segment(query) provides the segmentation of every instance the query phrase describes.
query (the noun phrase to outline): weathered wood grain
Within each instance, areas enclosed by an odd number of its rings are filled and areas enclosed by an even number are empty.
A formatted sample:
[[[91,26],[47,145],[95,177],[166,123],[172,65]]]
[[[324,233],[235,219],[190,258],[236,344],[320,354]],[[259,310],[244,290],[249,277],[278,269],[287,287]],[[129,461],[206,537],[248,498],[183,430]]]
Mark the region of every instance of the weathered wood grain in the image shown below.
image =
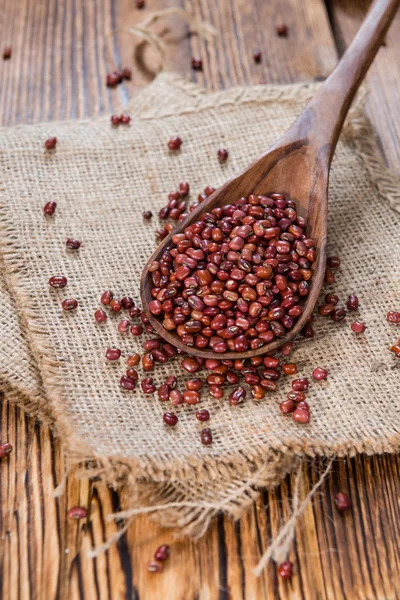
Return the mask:
[[[95,560],[89,560],[85,552],[106,540],[118,527],[106,520],[106,515],[119,507],[120,497],[99,482],[79,482],[69,477],[65,494],[56,500],[52,495],[65,469],[59,448],[49,432],[6,401],[1,405],[0,440],[8,439],[15,447],[14,453],[0,463],[0,597],[5,600],[46,599],[123,599],[224,600],[229,598],[250,600],[291,599],[359,600],[400,597],[400,564],[398,540],[400,536],[400,461],[398,457],[359,457],[336,462],[332,473],[298,524],[295,547],[291,556],[297,567],[291,583],[279,581],[271,565],[258,581],[251,572],[270,539],[288,513],[289,477],[276,491],[264,494],[238,525],[222,516],[199,542],[174,542],[173,532],[160,529],[145,517],[138,518],[121,541]],[[119,109],[134,92],[150,82],[157,69],[158,56],[142,42],[125,33],[109,36],[114,29],[127,27],[142,20],[152,9],[180,4],[216,26],[221,34],[213,47],[194,37],[186,37],[186,27],[176,17],[156,26],[168,41],[167,66],[212,89],[262,80],[284,82],[325,77],[336,62],[336,49],[322,0],[295,1],[231,0],[181,0],[177,1],[147,0],[147,9],[138,12],[132,0],[46,0],[40,3],[30,0],[2,0],[0,15],[0,41],[14,47],[11,61],[0,61],[0,125],[88,116]],[[172,542],[172,557],[162,576],[148,574],[145,567],[158,544]],[[111,91],[103,85],[106,72],[120,65],[134,68],[133,80]],[[334,509],[333,498],[338,489],[350,492],[355,507],[351,514],[341,515]],[[68,508],[79,503],[90,507],[90,519],[79,524],[66,518]],[[394,86],[388,71],[382,72],[379,60],[376,66],[385,98]],[[273,29],[277,20],[288,22],[291,31],[287,40],[276,38]],[[204,64],[204,73],[191,73],[190,55],[201,54]],[[316,482],[317,468],[306,469],[305,492]],[[398,105],[391,104],[390,120],[393,127],[400,128]],[[250,53],[256,45],[263,51],[263,63],[255,66]],[[352,12],[347,25],[355,31],[361,15]],[[398,53],[399,35],[389,42]],[[376,117],[387,118],[376,111]]]
[[[391,28],[386,37],[386,44],[382,46],[374,63],[371,68],[367,78],[369,90],[369,97],[367,103],[367,111],[379,135],[382,149],[388,165],[396,170],[400,170],[400,122],[397,117],[400,100],[400,66],[398,58],[398,49],[400,37],[400,13],[398,13]],[[337,40],[339,52],[343,52],[354,36],[365,15],[370,4],[369,0],[328,0],[329,13],[331,17],[333,31]]]

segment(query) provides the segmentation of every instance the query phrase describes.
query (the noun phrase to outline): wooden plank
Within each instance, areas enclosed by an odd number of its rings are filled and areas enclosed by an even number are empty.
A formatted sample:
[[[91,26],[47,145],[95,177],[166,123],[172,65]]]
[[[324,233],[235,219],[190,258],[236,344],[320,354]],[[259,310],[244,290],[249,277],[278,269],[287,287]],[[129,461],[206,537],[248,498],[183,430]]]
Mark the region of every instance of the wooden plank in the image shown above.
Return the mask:
[[[398,59],[398,51],[400,35],[400,13],[398,13],[387,35],[386,45],[382,46],[367,76],[367,81],[369,88],[369,96],[367,104],[367,111],[378,133],[382,149],[388,165],[398,171],[400,167],[400,91],[398,83],[400,79],[400,67]],[[334,34],[341,54],[342,54],[353,38],[367,11],[370,4],[369,0],[328,0],[328,6]]]
[[[0,464],[0,598],[91,599],[154,598],[193,599],[338,599],[393,598],[400,594],[398,541],[400,532],[399,483],[400,460],[396,457],[359,458],[339,462],[298,525],[295,546],[291,555],[297,570],[291,582],[278,581],[273,565],[257,580],[251,571],[289,510],[290,478],[275,491],[264,494],[238,525],[226,518],[220,518],[199,542],[175,542],[171,531],[162,530],[145,517],[138,518],[121,541],[95,560],[87,559],[87,550],[107,540],[116,530],[116,524],[106,521],[106,515],[119,507],[119,496],[98,482],[79,482],[69,477],[65,494],[56,500],[52,495],[65,470],[60,449],[48,431],[7,403],[1,405],[0,439],[9,439],[16,451]],[[0,22],[0,39],[14,47],[11,61],[0,61],[0,124],[81,117],[119,109],[134,92],[150,82],[157,70],[159,56],[144,43],[122,31],[110,37],[111,31],[139,23],[153,10],[178,3],[148,0],[146,9],[138,12],[132,0],[76,0],[36,2],[30,0],[4,2]],[[336,61],[336,51],[322,0],[306,1],[180,0],[179,4],[217,27],[220,35],[212,47],[195,36],[187,38],[185,25],[175,16],[155,26],[168,42],[167,67],[188,76],[210,89],[264,81],[285,82],[326,77]],[[157,545],[172,542],[172,556],[162,576],[148,574],[145,568]],[[111,91],[104,86],[105,73],[120,65],[134,68],[133,80]],[[338,489],[349,489],[355,505],[352,514],[342,515],[334,510],[333,499]],[[65,516],[69,507],[82,503],[90,508],[90,519],[78,524]],[[289,24],[289,39],[276,38],[273,28],[278,20]],[[201,55],[205,71],[198,73],[190,71],[190,56]],[[263,51],[262,64],[254,65],[251,53],[255,45]],[[306,490],[316,481],[317,473],[314,469],[306,471]]]

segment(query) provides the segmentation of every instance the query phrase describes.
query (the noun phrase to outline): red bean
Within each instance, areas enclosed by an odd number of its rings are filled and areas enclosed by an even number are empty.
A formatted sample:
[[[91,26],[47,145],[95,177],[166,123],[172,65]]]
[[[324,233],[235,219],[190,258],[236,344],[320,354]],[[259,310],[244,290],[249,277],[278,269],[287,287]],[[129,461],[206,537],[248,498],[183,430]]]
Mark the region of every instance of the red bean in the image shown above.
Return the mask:
[[[391,311],[387,313],[387,320],[389,323],[396,324],[400,324],[400,311]]]
[[[191,390],[198,391],[203,388],[204,382],[203,380],[199,378],[195,378],[195,379],[188,380],[186,383],[186,386],[187,390]]]
[[[301,408],[296,408],[292,414],[292,416],[293,420],[299,423],[304,424],[308,423],[310,419],[310,412]]]
[[[114,87],[119,84],[122,80],[122,74],[120,71],[116,70],[106,75],[106,85],[109,87]]]
[[[127,358],[126,363],[129,367],[134,367],[138,365],[140,361],[140,355],[136,353],[132,355],[131,355]]]
[[[156,561],[150,561],[147,566],[147,571],[153,573],[159,573],[163,571],[163,564]],[[139,1],[141,4],[142,0],[136,0],[136,5],[138,5]]]
[[[197,404],[200,400],[200,396],[198,392],[193,390],[187,390],[183,392],[183,399],[186,404]]]
[[[103,305],[109,305],[111,301],[113,298],[113,294],[110,290],[106,290],[108,291],[103,292],[101,296],[100,300]]]
[[[50,216],[54,214],[55,210],[56,210],[57,204],[55,201],[50,201],[45,204],[43,209],[44,213]]]
[[[396,357],[400,358],[400,338],[398,343],[391,346],[390,351],[394,353]]]
[[[232,391],[229,397],[229,402],[231,406],[235,406],[245,399],[246,395],[246,391],[243,387],[239,386]]]
[[[68,249],[75,250],[79,249],[81,245],[81,242],[77,240],[69,238],[66,241],[66,246]]]
[[[325,303],[328,304],[336,306],[338,304],[339,300],[338,296],[333,294],[327,294],[325,297]]]
[[[170,391],[167,384],[162,384],[158,389],[158,398],[162,401],[167,401],[169,398]]]
[[[3,49],[3,59],[6,60],[10,59],[12,55],[12,50],[11,46],[5,46]]]
[[[173,151],[179,150],[181,146],[182,142],[181,138],[177,136],[175,136],[171,138],[168,143],[168,148]]]
[[[345,309],[341,308],[339,308],[334,311],[331,316],[332,316],[332,319],[336,322],[338,322],[344,319],[345,318],[347,313]]]
[[[108,348],[106,351],[106,359],[112,361],[118,360],[119,359],[121,355],[121,351],[120,349],[112,348]]]
[[[300,410],[304,410],[308,411],[311,409],[306,401],[302,401],[297,404],[296,408]]]
[[[61,305],[63,310],[65,311],[69,311],[74,310],[78,307],[78,303],[76,299],[65,299],[62,303]]]
[[[67,278],[63,276],[51,276],[48,282],[51,287],[56,288],[64,288],[67,284]]]
[[[142,380],[141,385],[142,391],[146,394],[153,394],[156,390],[156,386],[155,386],[152,378],[151,377],[147,377]]]
[[[79,520],[87,517],[87,510],[83,507],[79,506],[75,506],[75,507],[70,508],[67,513],[69,518]]]
[[[279,360],[277,358],[269,356],[265,356],[263,359],[264,366],[267,368],[271,368],[275,369],[278,368],[279,364]]]
[[[335,305],[333,304],[324,304],[318,308],[318,311],[321,316],[328,316],[332,314],[335,310]]]
[[[176,388],[177,382],[177,377],[175,376],[170,376],[166,379],[165,384],[168,386],[169,390],[172,390]]]
[[[123,375],[120,380],[120,386],[126,390],[131,391],[135,389],[136,385],[136,380],[126,375]]]
[[[117,328],[118,332],[122,333],[126,333],[128,330],[130,325],[130,321],[125,319],[119,322]]]
[[[359,321],[354,321],[351,326],[352,331],[356,333],[364,333],[366,328],[365,324]]]
[[[327,258],[327,266],[331,268],[338,268],[340,265],[340,258],[337,256],[331,256]]]
[[[179,185],[179,191],[182,197],[184,197],[188,195],[190,190],[190,186],[188,182],[181,182]]]
[[[162,546],[158,547],[154,554],[154,560],[158,561],[163,562],[169,558],[170,554],[170,546],[168,545],[160,545]]]
[[[302,335],[306,338],[310,338],[314,337],[315,332],[311,324],[310,323],[306,323],[306,324],[301,331]]]
[[[287,37],[288,33],[288,27],[286,24],[280,23],[275,26],[275,28],[276,32],[279,37]]]
[[[200,422],[204,422],[209,420],[210,419],[210,415],[209,411],[205,409],[202,409],[196,412],[196,417]]]
[[[163,420],[166,424],[170,426],[174,426],[176,425],[178,421],[178,416],[173,413],[167,412],[163,414]]]
[[[129,378],[130,377],[136,381],[138,381],[139,377],[137,372],[133,367],[126,369],[126,374]]]
[[[221,163],[226,161],[228,157],[228,151],[224,148],[220,148],[218,151],[218,158]]]
[[[158,349],[154,349],[151,353],[155,361],[163,364],[167,362],[168,358],[168,355],[162,350]]]
[[[275,369],[266,368],[262,371],[262,375],[264,379],[275,380],[279,379],[280,376],[280,372],[279,371]]]
[[[154,300],[150,302],[148,306],[151,313],[155,315],[158,315],[162,313],[162,306],[160,301],[158,300]]]
[[[133,299],[131,297],[127,296],[126,296],[121,299],[121,304],[123,309],[128,310],[134,307],[135,303]]]
[[[351,509],[352,505],[352,503],[348,495],[342,492],[340,492],[336,494],[335,499],[335,503],[338,510],[342,512],[346,511]]]
[[[294,363],[288,363],[282,365],[282,368],[285,374],[290,375],[292,375],[296,373],[297,371],[297,365]]]
[[[353,295],[349,295],[347,302],[347,308],[352,311],[356,311],[358,309],[359,303],[357,296]]]
[[[238,374],[234,372],[229,370],[226,374],[226,378],[227,382],[231,385],[235,385],[239,382],[239,378]]]
[[[293,565],[291,561],[287,560],[285,561],[279,565],[278,570],[278,574],[281,578],[285,579],[289,579],[292,577],[293,571]]]
[[[45,141],[44,145],[47,150],[51,150],[55,148],[57,144],[57,138],[55,137],[50,137]]]
[[[280,351],[283,356],[289,356],[293,349],[293,343],[291,342],[287,342],[281,346]]]
[[[327,267],[325,273],[324,282],[328,285],[330,285],[334,283],[335,281],[335,276],[334,274],[329,267]]]
[[[258,384],[252,386],[251,391],[252,395],[255,400],[260,400],[264,398],[265,394],[265,392],[262,386]]]
[[[4,458],[10,454],[13,450],[13,446],[8,442],[4,442],[0,444],[0,458]]]
[[[260,63],[261,61],[261,56],[262,58],[261,51],[258,49],[254,49],[253,52],[253,59],[255,63]]]
[[[192,68],[195,70],[202,71],[203,67],[202,60],[200,57],[193,57],[191,63],[192,61]]]
[[[172,389],[169,393],[169,399],[171,403],[173,406],[177,406],[183,403],[183,397],[180,391],[176,390],[177,389]]]
[[[213,439],[212,438],[212,434],[210,429],[208,428],[206,428],[202,430],[200,435],[201,439],[201,443],[204,445],[208,445],[212,444]]]
[[[302,379],[297,379],[292,381],[292,389],[295,391],[306,391],[308,388],[309,384],[309,380],[306,378],[300,378]]]
[[[96,311],[95,311],[94,315],[95,319],[98,323],[102,323],[106,321],[107,319],[107,315],[104,310],[100,309]]]
[[[259,383],[260,386],[267,391],[276,391],[277,387],[277,384],[273,381],[269,379],[261,379],[261,380]]]
[[[138,324],[135,324],[131,326],[130,331],[133,336],[138,336],[142,334],[143,333],[143,329],[142,325]]]
[[[300,391],[292,391],[287,393],[287,398],[296,402],[306,401],[305,400],[306,396],[305,396],[304,392]]]
[[[181,366],[187,371],[192,374],[198,372],[201,368],[201,366],[194,358],[190,357],[185,357],[181,363]]]
[[[121,301],[117,299],[112,299],[109,304],[110,307],[112,311],[117,313],[118,312],[121,310],[122,306]]]
[[[155,362],[153,356],[150,354],[144,354],[142,357],[142,366],[145,371],[150,371],[154,370],[154,366]]]
[[[295,410],[296,406],[295,401],[289,399],[280,403],[280,412],[285,415],[291,413]]]
[[[146,352],[150,352],[155,349],[159,349],[161,346],[161,342],[158,338],[154,338],[152,339],[146,340],[143,345],[144,349]]]
[[[327,370],[320,367],[318,367],[313,370],[312,376],[315,380],[319,381],[327,379],[328,375],[328,371]]]

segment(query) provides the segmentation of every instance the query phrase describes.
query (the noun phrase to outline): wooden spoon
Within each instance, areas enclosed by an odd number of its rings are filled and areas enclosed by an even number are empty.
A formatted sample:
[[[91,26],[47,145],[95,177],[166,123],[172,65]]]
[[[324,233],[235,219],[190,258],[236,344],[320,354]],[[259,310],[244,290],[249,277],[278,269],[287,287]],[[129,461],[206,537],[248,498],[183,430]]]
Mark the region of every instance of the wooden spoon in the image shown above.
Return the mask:
[[[241,197],[251,194],[267,195],[273,192],[283,193],[296,201],[298,213],[306,219],[308,237],[316,241],[317,259],[314,263],[311,290],[304,307],[304,311],[294,326],[284,337],[278,338],[256,350],[216,354],[209,348],[204,350],[184,345],[177,334],[165,329],[157,318],[148,311],[148,304],[151,300],[152,279],[147,265],[143,272],[141,282],[141,294],[143,307],[156,333],[168,342],[187,353],[206,358],[231,359],[251,357],[268,353],[295,337],[304,326],[318,299],[326,266],[327,208],[329,173],[331,162],[344,121],[352,101],[370,65],[382,43],[399,5],[400,0],[375,0],[366,18],[353,41],[334,70],[288,131],[264,154],[242,173],[224,184],[189,214],[157,248],[148,263],[159,260],[166,247],[172,244],[171,239],[173,234],[180,233],[188,226],[198,220],[201,214],[223,205],[232,203]]]

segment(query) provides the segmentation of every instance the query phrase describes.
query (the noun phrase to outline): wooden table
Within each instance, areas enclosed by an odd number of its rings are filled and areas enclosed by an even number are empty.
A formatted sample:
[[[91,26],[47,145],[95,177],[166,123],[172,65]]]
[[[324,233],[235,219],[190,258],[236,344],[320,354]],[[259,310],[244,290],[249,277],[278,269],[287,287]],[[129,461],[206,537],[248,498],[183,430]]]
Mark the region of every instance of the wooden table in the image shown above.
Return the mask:
[[[200,542],[173,543],[172,559],[162,575],[148,574],[145,567],[157,545],[173,541],[172,532],[157,528],[146,517],[139,517],[120,542],[95,560],[87,559],[86,552],[116,531],[115,524],[105,521],[105,515],[119,507],[119,495],[99,483],[79,483],[69,478],[65,495],[56,501],[52,494],[63,473],[63,462],[59,447],[48,430],[5,401],[1,407],[1,439],[11,441],[16,451],[0,465],[1,498],[0,513],[0,575],[1,599],[171,599],[272,599],[400,599],[400,483],[400,461],[398,456],[357,457],[336,462],[330,475],[298,524],[292,557],[297,568],[290,583],[277,579],[273,565],[258,579],[251,573],[270,537],[276,532],[288,508],[289,477],[275,492],[265,494],[239,524],[221,516]],[[12,60],[0,62],[0,120],[3,125],[44,120],[77,118],[118,110],[138,90],[152,81],[159,57],[141,41],[123,32],[110,36],[111,31],[141,22],[151,11],[173,5],[183,6],[216,26],[219,33],[214,45],[208,45],[195,36],[188,37],[186,26],[175,16],[156,28],[168,42],[167,68],[181,72],[211,90],[234,85],[321,79],[327,76],[360,24],[367,7],[365,0],[300,0],[147,0],[146,10],[136,10],[134,0],[3,0],[0,13],[1,45],[12,44]],[[400,170],[400,61],[400,13],[367,78],[372,89],[367,108],[378,130],[384,155],[390,167]],[[104,85],[105,73],[119,65],[133,67],[133,80],[111,91]],[[90,503],[92,516],[88,525],[72,522],[65,516],[69,506]],[[333,496],[339,490],[349,490],[355,506],[351,514],[340,515],[333,506]],[[278,39],[273,28],[278,21],[289,24],[289,39]],[[191,55],[201,55],[205,71],[196,73],[190,70]],[[251,52],[257,45],[264,53],[261,65],[254,65]],[[306,471],[308,487],[315,481],[315,467]]]

